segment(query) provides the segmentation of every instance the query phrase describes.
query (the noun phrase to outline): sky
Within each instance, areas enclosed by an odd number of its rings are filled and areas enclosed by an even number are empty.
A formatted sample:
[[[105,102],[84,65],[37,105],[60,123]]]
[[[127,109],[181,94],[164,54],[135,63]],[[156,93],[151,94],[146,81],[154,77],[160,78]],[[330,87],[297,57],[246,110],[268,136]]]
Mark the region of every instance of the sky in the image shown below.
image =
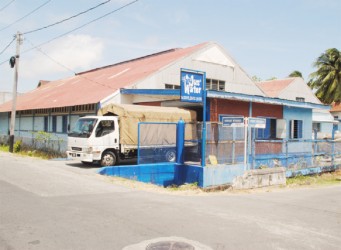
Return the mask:
[[[307,82],[310,74],[316,70],[312,65],[316,58],[329,48],[341,49],[341,0],[137,0],[71,0],[0,0],[0,92],[12,92],[14,79],[14,70],[8,63],[9,58],[15,55],[16,41],[11,42],[18,31],[24,34],[20,50],[20,57],[18,71],[18,92],[23,93],[36,88],[40,80],[56,80],[69,77],[77,73],[173,48],[183,48],[210,41],[216,42],[226,50],[246,72],[250,77],[255,76],[263,80],[286,77],[295,70],[300,71]],[[29,32],[58,22],[105,2],[106,3],[86,13],[59,24],[30,33]]]

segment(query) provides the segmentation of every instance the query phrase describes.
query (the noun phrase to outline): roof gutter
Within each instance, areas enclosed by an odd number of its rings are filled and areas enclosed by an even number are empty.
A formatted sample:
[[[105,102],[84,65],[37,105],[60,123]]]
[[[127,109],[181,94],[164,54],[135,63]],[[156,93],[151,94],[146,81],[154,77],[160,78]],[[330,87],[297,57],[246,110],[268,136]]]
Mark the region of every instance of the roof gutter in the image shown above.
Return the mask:
[[[301,102],[290,100],[275,98],[259,96],[228,92],[225,92],[209,90],[207,92],[207,97],[210,98],[224,99],[244,101],[261,103],[277,105],[282,105],[292,107],[304,108],[313,109],[317,109],[330,110],[330,105],[317,104],[315,103]],[[180,89],[120,89],[121,94],[132,95],[148,95],[169,96],[180,96]]]

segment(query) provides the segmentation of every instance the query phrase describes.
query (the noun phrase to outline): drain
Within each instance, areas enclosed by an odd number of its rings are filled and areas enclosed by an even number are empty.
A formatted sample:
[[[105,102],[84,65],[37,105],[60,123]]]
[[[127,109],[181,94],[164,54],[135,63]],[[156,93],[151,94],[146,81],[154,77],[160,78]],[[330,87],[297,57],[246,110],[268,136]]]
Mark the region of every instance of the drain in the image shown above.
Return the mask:
[[[149,240],[142,241],[142,242],[124,247],[122,250],[135,250],[139,249],[152,250],[213,250],[213,249],[198,242],[181,237],[172,236],[170,237],[161,237]]]
[[[159,241],[161,242],[152,243],[148,245],[147,244],[146,250],[195,250],[194,246],[184,242],[174,241]]]

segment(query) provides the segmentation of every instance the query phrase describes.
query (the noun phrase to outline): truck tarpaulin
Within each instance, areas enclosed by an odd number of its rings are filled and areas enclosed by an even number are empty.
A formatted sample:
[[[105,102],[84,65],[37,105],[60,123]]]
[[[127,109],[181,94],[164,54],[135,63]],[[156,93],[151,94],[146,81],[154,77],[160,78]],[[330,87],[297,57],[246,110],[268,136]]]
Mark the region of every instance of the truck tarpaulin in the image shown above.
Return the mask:
[[[115,115],[119,117],[120,133],[120,143],[126,145],[137,145],[138,143],[137,139],[138,135],[138,122],[155,122],[166,123],[171,122],[177,123],[181,119],[188,123],[196,123],[196,111],[173,107],[148,106],[125,104],[111,104],[104,107],[98,111],[98,115],[106,116],[109,115]],[[186,135],[187,139],[191,139],[194,137],[191,135]]]

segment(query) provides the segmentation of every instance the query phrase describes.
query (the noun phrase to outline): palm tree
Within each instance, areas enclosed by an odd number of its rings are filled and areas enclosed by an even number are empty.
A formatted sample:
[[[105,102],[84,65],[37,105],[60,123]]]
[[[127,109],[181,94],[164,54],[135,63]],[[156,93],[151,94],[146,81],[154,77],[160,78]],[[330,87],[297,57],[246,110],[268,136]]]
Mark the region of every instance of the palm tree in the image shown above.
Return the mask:
[[[288,77],[299,77],[303,78],[302,73],[299,71],[296,70],[292,72]]]
[[[316,62],[312,65],[318,69],[310,75],[311,80],[307,83],[312,89],[316,89],[316,96],[323,102],[329,104],[335,101],[341,101],[341,52],[334,48],[332,48],[325,51],[321,56],[317,58]]]

